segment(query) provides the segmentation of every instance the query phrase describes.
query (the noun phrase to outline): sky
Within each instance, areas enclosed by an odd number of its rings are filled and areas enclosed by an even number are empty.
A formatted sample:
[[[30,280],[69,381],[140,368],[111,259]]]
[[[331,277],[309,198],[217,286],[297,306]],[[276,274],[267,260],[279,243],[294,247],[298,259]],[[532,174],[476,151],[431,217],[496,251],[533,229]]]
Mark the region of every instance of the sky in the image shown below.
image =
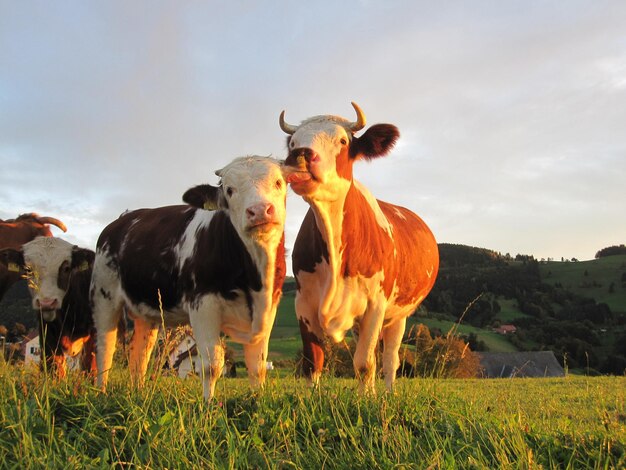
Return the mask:
[[[238,156],[254,154],[286,158],[285,135],[277,124],[282,109],[292,124],[314,115],[333,114],[355,120],[351,100],[361,105],[369,124],[393,123],[402,133],[395,149],[387,157],[355,164],[355,175],[377,198],[409,208],[421,216],[431,228],[439,242],[465,244],[511,254],[529,254],[539,258],[591,260],[599,249],[626,242],[626,1],[584,1],[331,1],[309,2],[265,1],[129,1],[60,2],[0,0],[0,220],[30,211],[64,220],[69,232],[52,231],[77,245],[94,249],[100,231],[126,209],[180,204],[183,192],[197,184],[219,182],[214,172]],[[287,203],[286,243],[290,249],[308,206],[290,190]]]

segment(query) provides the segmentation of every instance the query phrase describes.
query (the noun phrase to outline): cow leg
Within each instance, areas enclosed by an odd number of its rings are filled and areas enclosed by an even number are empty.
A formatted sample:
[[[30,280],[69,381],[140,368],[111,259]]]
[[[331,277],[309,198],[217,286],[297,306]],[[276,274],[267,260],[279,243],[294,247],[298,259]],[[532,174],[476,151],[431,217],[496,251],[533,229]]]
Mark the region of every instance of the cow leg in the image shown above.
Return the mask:
[[[306,377],[310,385],[318,385],[320,379],[324,363],[324,351],[321,337],[312,332],[307,324],[303,319],[299,319],[300,330],[303,346],[303,362],[302,367],[304,376]]]
[[[396,375],[397,370],[399,366],[399,351],[406,325],[406,316],[383,328],[382,334],[384,346],[383,355],[383,364],[382,366],[385,379],[385,383],[388,391],[392,390]]]
[[[57,354],[52,356],[54,365],[53,365],[56,375],[59,379],[65,378],[67,374],[67,368],[66,359],[64,354]]]
[[[106,299],[99,299],[93,298],[94,302],[94,308],[93,315],[96,332],[96,352],[97,374],[97,386],[104,391],[107,385],[109,372],[112,366],[114,353],[116,348],[117,333],[118,323],[122,313],[122,304],[116,304]]]
[[[262,387],[265,381],[267,368],[266,364],[267,362],[269,336],[264,338],[254,344],[243,344],[245,362],[248,372],[248,376],[251,387],[256,388]]]
[[[224,349],[221,342],[219,326],[220,321],[206,311],[190,312],[190,321],[200,356],[204,397],[207,401],[212,399],[214,395],[216,382],[221,375],[224,365]]]
[[[375,353],[383,322],[385,309],[383,301],[380,305],[370,305],[359,325],[359,336],[354,357],[354,366],[355,374],[359,381],[359,388],[360,392],[373,392],[374,390],[376,367],[376,362]]]
[[[302,296],[299,290],[296,295],[295,304],[296,313],[298,318],[303,347],[303,360],[302,369],[303,373],[310,385],[318,385],[321,376],[324,364],[323,333],[319,321],[317,313],[318,307],[309,303],[312,296]]]
[[[142,386],[145,380],[149,360],[153,349],[155,345],[158,334],[158,326],[148,321],[141,317],[137,316],[134,319],[134,330],[130,345],[129,364],[131,379],[134,385]]]

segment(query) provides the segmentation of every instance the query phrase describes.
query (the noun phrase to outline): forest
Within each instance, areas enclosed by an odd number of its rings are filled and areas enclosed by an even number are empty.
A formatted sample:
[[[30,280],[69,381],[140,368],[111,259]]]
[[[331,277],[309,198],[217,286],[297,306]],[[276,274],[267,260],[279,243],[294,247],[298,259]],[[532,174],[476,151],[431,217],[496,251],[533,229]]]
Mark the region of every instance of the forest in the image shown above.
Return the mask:
[[[423,304],[422,314],[431,315],[435,312],[454,319],[482,328],[493,328],[500,325],[501,302],[513,303],[518,313],[509,314],[518,331],[508,337],[519,350],[553,350],[556,356],[563,359],[565,367],[585,369],[589,373],[623,374],[626,367],[626,305],[623,301],[626,291],[626,256],[618,254],[607,257],[589,262],[564,261],[560,262],[539,261],[529,255],[502,255],[490,250],[459,245],[440,244],[441,269],[435,287]],[[563,267],[578,274],[579,278],[575,283],[566,276],[560,280],[557,272]],[[601,300],[581,294],[585,288],[604,291]],[[606,280],[606,273],[609,269],[611,282]],[[607,299],[614,305],[612,309]],[[602,282],[595,280],[596,275]]]

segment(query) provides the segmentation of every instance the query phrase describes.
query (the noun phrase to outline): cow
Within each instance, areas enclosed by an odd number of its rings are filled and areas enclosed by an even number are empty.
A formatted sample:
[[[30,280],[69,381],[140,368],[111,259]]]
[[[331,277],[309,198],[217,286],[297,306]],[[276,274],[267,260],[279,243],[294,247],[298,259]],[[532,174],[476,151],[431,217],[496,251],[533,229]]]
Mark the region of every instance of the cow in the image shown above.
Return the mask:
[[[431,290],[438,272],[439,261],[437,244],[429,228],[417,215],[405,208],[375,199],[368,189],[353,178],[353,164],[360,159],[369,160],[386,155],[394,146],[399,136],[399,130],[392,124],[374,124],[360,138],[354,134],[365,127],[365,117],[358,105],[352,103],[357,115],[356,123],[333,115],[316,116],[303,121],[300,125],[290,125],[285,120],[283,110],[279,119],[281,129],[288,134],[285,167],[293,170],[286,178],[294,192],[302,197],[310,206],[297,235],[292,255],[293,268],[297,288],[295,304],[303,344],[304,374],[312,385],[318,384],[323,365],[325,337],[337,343],[343,340],[348,330],[352,329],[356,338],[356,349],[353,362],[361,393],[373,391],[376,367],[375,352],[380,336],[383,342],[382,367],[388,391],[392,389],[399,363],[398,353],[406,325],[406,321]]]
[[[129,365],[132,382],[139,387],[143,384],[149,358],[157,337],[158,327],[191,324],[202,362],[204,397],[209,401],[214,395],[215,385],[224,365],[224,353],[220,333],[226,334],[234,341],[242,344],[250,382],[253,387],[263,386],[270,331],[273,325],[286,271],[284,251],[284,228],[287,185],[279,161],[267,157],[249,156],[236,159],[216,173],[220,178],[220,186],[200,185],[189,189],[183,196],[184,205],[137,210],[124,214],[105,228],[98,239],[91,291],[97,335],[98,386],[105,391],[115,346],[116,324],[124,305],[134,322],[134,331],[130,345]]]
[[[66,355],[75,356],[82,352],[80,368],[95,378],[96,367],[95,356],[95,333],[90,306],[89,291],[91,275],[95,254],[92,250],[79,247],[59,238],[40,236],[25,244],[20,249],[8,248],[0,251],[0,264],[9,271],[27,279],[32,301],[32,307],[38,314],[39,340],[42,357],[41,366],[55,371],[59,378],[66,377]]]
[[[29,242],[38,236],[53,237],[49,226],[54,225],[66,232],[66,227],[60,220],[50,217],[41,217],[34,213],[30,213],[19,215],[16,219],[0,220],[0,249],[8,248],[19,249],[23,244]],[[13,284],[15,284],[20,278],[18,274],[14,272],[8,271],[0,265],[0,300]]]

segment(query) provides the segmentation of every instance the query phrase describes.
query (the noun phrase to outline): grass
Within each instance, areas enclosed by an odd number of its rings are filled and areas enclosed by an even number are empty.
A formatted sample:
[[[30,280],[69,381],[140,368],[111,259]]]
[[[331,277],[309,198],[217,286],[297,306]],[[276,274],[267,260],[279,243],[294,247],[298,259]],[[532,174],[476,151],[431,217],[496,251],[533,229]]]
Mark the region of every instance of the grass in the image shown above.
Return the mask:
[[[594,298],[598,302],[603,302],[608,304],[612,311],[626,313],[626,288],[622,287],[621,278],[622,274],[626,272],[626,255],[616,255],[589,261],[577,262],[549,262],[540,264],[540,270],[543,281],[552,285],[559,284],[564,288],[582,296]],[[613,293],[609,292],[610,285],[613,284]]]
[[[499,297],[497,300],[501,308],[501,311],[495,317],[503,323],[514,323],[515,320],[519,318],[525,318],[529,317],[529,316],[521,312],[518,305],[516,300],[512,299],[507,299]]]
[[[216,401],[206,404],[201,400],[201,387],[198,378],[181,381],[173,377],[159,375],[141,389],[130,388],[126,370],[114,372],[108,394],[101,394],[84,379],[75,375],[58,382],[31,370],[0,364],[0,468],[315,468],[623,468],[626,464],[626,424],[625,403],[626,377],[541,379],[469,380],[399,379],[395,393],[383,393],[380,382],[377,396],[358,396],[353,380],[325,378],[318,389],[307,388],[303,380],[271,374],[265,389],[260,394],[249,391],[246,379],[223,379],[218,382]]]

